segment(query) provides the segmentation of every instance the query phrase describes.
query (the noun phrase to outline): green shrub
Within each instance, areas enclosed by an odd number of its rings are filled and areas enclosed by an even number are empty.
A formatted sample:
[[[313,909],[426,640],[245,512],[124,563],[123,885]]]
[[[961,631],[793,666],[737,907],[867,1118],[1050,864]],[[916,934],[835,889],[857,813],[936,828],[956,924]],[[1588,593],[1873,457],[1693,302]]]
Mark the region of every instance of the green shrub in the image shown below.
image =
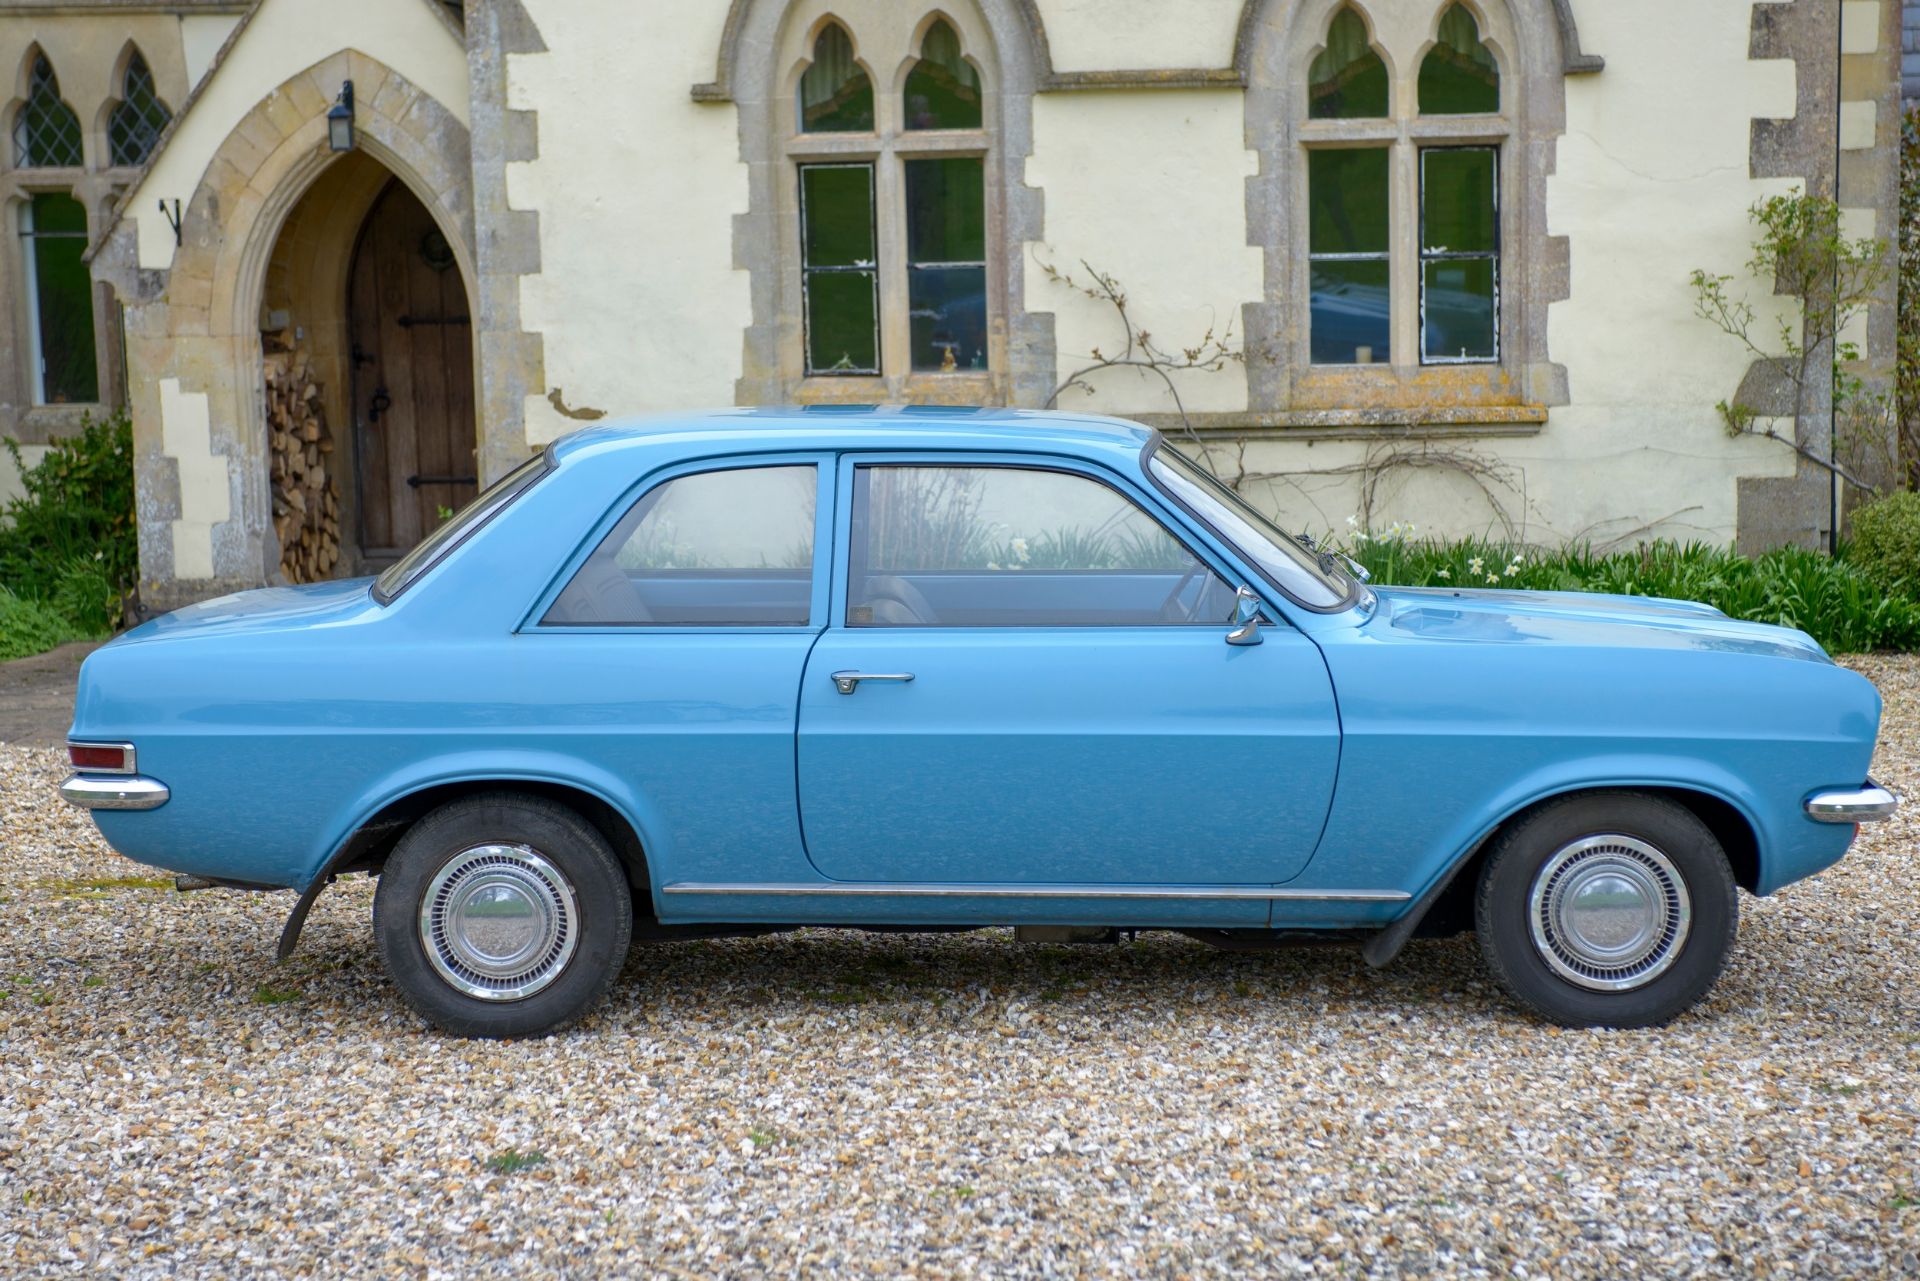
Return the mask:
[[[115,598],[110,613],[117,620],[119,600],[134,589],[138,574],[131,425],[123,411],[98,421],[86,417],[80,434],[53,442],[39,464],[25,468],[16,442],[2,442],[22,472],[23,495],[8,503],[0,520],[0,585],[21,598],[53,602],[77,561],[91,561]],[[90,618],[99,612],[88,606]]]
[[[1651,543],[1629,551],[1601,553],[1580,545],[1549,553],[1477,540],[1442,543],[1392,537],[1356,540],[1349,551],[1381,585],[1483,587],[1592,592],[1694,600],[1714,606],[1732,617],[1798,628],[1809,633],[1831,652],[1859,652],[1878,649],[1920,649],[1920,606],[1903,581],[1888,589],[1855,559],[1836,559],[1800,548],[1782,548],[1751,559],[1707,544]]]
[[[1858,508],[1852,515],[1853,535],[1850,558],[1878,582],[1889,586],[1904,582],[1913,587],[1920,587],[1920,493],[1896,492]]]
[[[69,642],[86,638],[79,629],[49,606],[35,601],[22,599],[0,588],[0,661],[30,656]]]

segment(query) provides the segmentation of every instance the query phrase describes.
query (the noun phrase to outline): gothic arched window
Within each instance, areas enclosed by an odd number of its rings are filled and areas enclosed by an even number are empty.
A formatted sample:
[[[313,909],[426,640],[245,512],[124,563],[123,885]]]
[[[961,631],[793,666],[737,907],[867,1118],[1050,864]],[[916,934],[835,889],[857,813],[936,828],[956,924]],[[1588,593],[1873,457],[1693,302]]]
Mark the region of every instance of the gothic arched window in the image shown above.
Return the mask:
[[[44,54],[36,52],[32,63],[26,100],[16,116],[13,132],[16,164],[23,168],[79,168],[83,165],[81,129],[75,111],[61,99],[58,82],[51,64]]]
[[[121,100],[112,110],[108,126],[110,164],[118,166],[136,166],[144,163],[172,118],[172,112],[158,96],[153,75],[143,56],[136,49],[130,57],[124,77]]]

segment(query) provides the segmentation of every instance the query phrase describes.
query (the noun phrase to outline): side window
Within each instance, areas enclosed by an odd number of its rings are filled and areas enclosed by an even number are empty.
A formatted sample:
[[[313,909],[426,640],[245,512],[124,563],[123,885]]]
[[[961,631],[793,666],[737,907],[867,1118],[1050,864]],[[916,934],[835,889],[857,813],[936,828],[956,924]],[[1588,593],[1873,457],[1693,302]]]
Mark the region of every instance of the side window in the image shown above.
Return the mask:
[[[1017,467],[872,465],[855,469],[848,626],[996,627],[1221,624],[1232,612],[1232,591],[1158,522],[1113,487],[1072,473]]]
[[[642,496],[596,548],[545,615],[542,625],[755,626],[800,626],[809,624],[813,578],[817,467],[811,464],[728,469],[680,476],[657,485]]]

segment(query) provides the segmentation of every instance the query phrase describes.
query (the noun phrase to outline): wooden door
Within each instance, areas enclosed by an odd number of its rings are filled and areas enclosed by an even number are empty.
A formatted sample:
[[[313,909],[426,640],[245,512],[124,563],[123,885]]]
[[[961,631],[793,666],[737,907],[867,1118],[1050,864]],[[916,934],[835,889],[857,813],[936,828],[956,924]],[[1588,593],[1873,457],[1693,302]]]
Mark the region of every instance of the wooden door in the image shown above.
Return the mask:
[[[441,512],[462,508],[477,492],[477,441],[473,406],[472,337],[469,302],[449,245],[425,207],[403,184],[393,180],[378,199],[363,223],[351,267],[348,302],[359,531],[362,557],[378,562],[404,553],[441,522]]]

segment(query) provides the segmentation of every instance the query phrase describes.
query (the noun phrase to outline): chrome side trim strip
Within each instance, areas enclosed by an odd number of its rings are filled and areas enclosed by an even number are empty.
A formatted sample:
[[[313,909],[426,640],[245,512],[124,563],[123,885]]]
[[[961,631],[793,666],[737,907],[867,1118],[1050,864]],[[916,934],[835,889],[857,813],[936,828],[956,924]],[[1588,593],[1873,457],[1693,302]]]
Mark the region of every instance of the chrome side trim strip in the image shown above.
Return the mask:
[[[167,785],[150,778],[115,775],[76,774],[67,778],[59,787],[61,798],[82,808],[93,810],[151,810],[166,804],[171,795]]]
[[[1805,813],[1815,821],[1830,823],[1865,823],[1882,821],[1892,816],[1899,807],[1898,797],[1870,781],[1865,787],[1818,792],[1804,801]]]
[[[1001,883],[857,883],[824,881],[817,883],[773,882],[673,882],[662,887],[661,893],[671,895],[722,895],[980,898],[1158,900],[1169,899],[1362,902],[1402,902],[1411,898],[1407,892],[1380,890],[1317,890],[1238,886],[1146,885],[1017,885]]]

